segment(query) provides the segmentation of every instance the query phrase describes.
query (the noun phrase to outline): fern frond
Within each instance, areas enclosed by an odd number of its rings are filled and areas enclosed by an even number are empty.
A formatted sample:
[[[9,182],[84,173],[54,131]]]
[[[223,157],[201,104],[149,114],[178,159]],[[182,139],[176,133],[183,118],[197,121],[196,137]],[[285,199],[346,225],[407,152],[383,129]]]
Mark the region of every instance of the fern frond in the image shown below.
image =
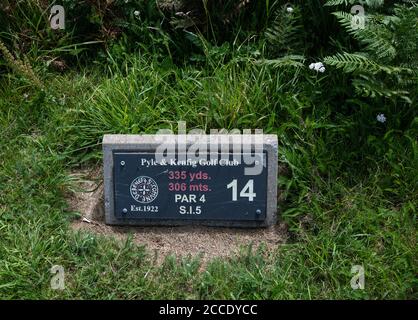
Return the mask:
[[[352,22],[353,16],[349,13],[339,11],[333,13],[346,31],[362,45],[362,53],[339,53],[325,58],[324,62],[347,73],[353,73],[353,84],[356,94],[364,97],[377,98],[384,98],[393,100],[400,99],[409,104],[416,100],[416,89],[418,85],[418,31],[418,8],[415,0],[406,0],[403,4],[385,5],[385,13],[371,8],[383,7],[384,3],[380,0],[369,0],[361,4],[371,7],[366,9],[367,14],[364,28],[357,28]],[[335,5],[348,4],[350,1],[338,0],[329,0],[328,5]],[[387,9],[391,9],[391,14],[387,14]]]
[[[383,66],[363,55],[358,53],[345,53],[338,53],[332,56],[328,56],[324,58],[324,62],[337,68],[342,70],[347,73],[357,72],[370,73],[374,74],[380,72],[384,72],[390,74],[398,73],[403,72],[407,72],[410,70],[402,68],[389,66]]]
[[[299,52],[305,48],[303,39],[304,35],[304,29],[301,23],[301,15],[298,7],[293,7],[294,10],[291,14],[287,12],[280,6],[273,15],[273,18],[268,27],[264,33],[264,36],[268,44],[268,50],[273,56],[277,56],[285,54],[290,54],[295,52]]]
[[[413,103],[409,97],[409,92],[405,90],[393,90],[387,87],[384,82],[372,78],[364,75],[360,75],[362,76],[358,79],[353,80],[353,84],[357,94],[366,97],[374,98],[379,97],[384,97],[389,99],[400,98],[409,104]]]
[[[381,26],[379,27],[368,27],[364,29],[360,29],[358,33],[355,35],[362,43],[366,45],[366,50],[378,58],[385,59],[389,61],[396,57],[396,50],[393,44],[392,33],[387,30],[387,28]]]
[[[366,21],[366,27],[362,29],[353,28],[352,21],[352,14],[345,12],[339,11],[333,13],[347,32],[366,46],[366,50],[372,54],[379,58],[385,58],[389,60],[394,58],[396,54],[396,49],[392,44],[391,33],[384,26],[380,26],[374,23],[373,22],[373,15],[369,15],[365,17]]]

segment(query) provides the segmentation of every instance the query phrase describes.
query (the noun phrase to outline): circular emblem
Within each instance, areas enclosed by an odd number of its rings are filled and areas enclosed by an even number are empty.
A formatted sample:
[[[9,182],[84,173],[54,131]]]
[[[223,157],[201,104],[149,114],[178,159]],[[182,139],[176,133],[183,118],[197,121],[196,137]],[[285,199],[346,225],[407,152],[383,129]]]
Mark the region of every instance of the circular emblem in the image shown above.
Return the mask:
[[[133,180],[130,186],[130,192],[133,199],[140,203],[149,203],[155,200],[158,195],[158,186],[154,179],[147,176],[139,176]]]

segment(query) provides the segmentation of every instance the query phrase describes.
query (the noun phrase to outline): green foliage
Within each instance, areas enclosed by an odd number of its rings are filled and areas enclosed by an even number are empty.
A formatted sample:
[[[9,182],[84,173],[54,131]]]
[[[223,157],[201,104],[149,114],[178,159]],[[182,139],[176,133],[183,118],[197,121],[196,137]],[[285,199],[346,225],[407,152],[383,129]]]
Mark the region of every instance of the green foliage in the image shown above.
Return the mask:
[[[292,12],[288,12],[286,6],[278,6],[274,11],[272,18],[265,32],[265,36],[267,43],[267,49],[270,56],[275,57],[285,54],[303,54],[306,40],[302,23],[302,15],[299,7],[291,7]]]
[[[329,57],[324,58],[324,62],[337,68],[342,69],[344,72],[349,73],[355,72],[362,73],[376,74],[380,72],[383,72],[390,75],[394,74],[398,75],[402,72],[411,73],[412,70],[404,68],[393,66],[387,66],[379,64],[373,60],[369,59],[366,55],[358,53],[357,54],[343,53],[344,54],[337,53],[335,56]]]
[[[412,31],[418,29],[418,7],[412,1],[408,4],[396,5],[388,8],[392,14],[383,14],[378,11],[384,6],[376,4],[374,9],[366,8],[372,12],[366,14],[365,28],[353,28],[351,14],[340,12],[334,13],[346,30],[360,43],[362,51],[358,53],[340,53],[324,58],[325,62],[348,73],[355,72],[357,76],[353,78],[353,84],[356,91],[360,96],[373,97],[382,97],[394,100],[398,98],[411,105],[416,99],[417,72],[416,63],[418,56],[418,34]]]
[[[324,7],[319,0],[294,2],[292,13],[284,9],[285,1],[174,1],[147,1],[137,0],[61,1],[67,10],[67,29],[59,32],[48,29],[48,9],[55,1],[6,1],[0,4],[1,45],[0,50],[0,222],[0,297],[8,299],[25,298],[200,299],[417,299],[417,288],[418,126],[417,104],[418,86],[418,41],[416,0],[395,5],[391,2],[363,1],[367,16],[366,29],[352,29],[350,14],[343,12],[358,1],[331,0]],[[176,130],[179,121],[187,121],[187,129],[263,129],[265,133],[277,133],[279,140],[278,206],[281,226],[286,230],[286,242],[269,251],[264,248],[243,247],[242,252],[201,265],[200,256],[184,257],[168,256],[161,264],[154,261],[152,252],[129,236],[121,240],[86,231],[74,232],[69,223],[81,214],[71,211],[66,200],[76,185],[69,173],[75,168],[100,165],[102,160],[101,140],[104,133],[152,133],[161,128]],[[66,271],[66,290],[50,290],[50,270],[53,264],[63,265]],[[364,265],[366,275],[366,290],[351,290],[352,265]],[[45,89],[40,90],[32,84],[27,58]],[[322,74],[308,68],[310,62],[324,62],[326,70]],[[385,114],[385,123],[375,120],[379,113]]]
[[[196,49],[186,36],[187,32],[200,33],[214,45],[219,46],[226,41],[231,41],[236,35],[236,31],[240,30],[239,35],[245,34],[240,41],[246,38],[245,32],[253,33],[255,29],[260,30],[264,28],[265,17],[268,11],[269,2],[244,1],[240,0],[216,1],[197,1],[193,0],[173,1],[116,0],[112,1],[102,0],[95,1],[83,0],[68,0],[47,2],[39,0],[19,1],[6,0],[1,4],[0,19],[0,37],[18,51],[40,59],[52,68],[60,70],[81,63],[85,64],[92,59],[100,61],[108,60],[107,51],[115,57],[134,52],[152,52],[154,56],[162,60],[168,56],[179,64],[196,54]],[[65,8],[66,24],[65,30],[52,30],[49,25],[50,8],[55,4],[61,5]]]
[[[363,0],[357,1],[359,0],[329,0],[325,3],[325,7],[326,6],[347,5],[350,4],[352,5],[360,3],[362,5],[366,5],[372,7],[379,6],[383,4],[384,2],[384,0]]]
[[[260,63],[263,64],[270,65],[276,68],[280,68],[279,67],[283,68],[292,67],[296,67],[300,68],[304,67],[305,58],[303,56],[297,55],[287,55],[285,56],[280,58],[274,59],[261,60]]]
[[[38,77],[35,74],[31,66],[27,60],[24,62],[20,60],[15,58],[10,52],[2,41],[0,39],[0,52],[4,58],[9,67],[13,69],[17,72],[25,77],[29,80],[33,82],[33,84],[39,88],[42,88],[42,84]]]

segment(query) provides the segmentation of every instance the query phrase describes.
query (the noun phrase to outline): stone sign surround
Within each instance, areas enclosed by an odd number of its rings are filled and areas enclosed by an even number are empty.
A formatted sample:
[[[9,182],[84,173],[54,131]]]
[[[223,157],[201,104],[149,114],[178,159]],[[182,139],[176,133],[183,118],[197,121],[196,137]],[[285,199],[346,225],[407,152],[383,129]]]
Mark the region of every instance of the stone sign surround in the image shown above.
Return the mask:
[[[243,227],[264,227],[274,225],[276,221],[277,201],[277,135],[260,135],[258,140],[252,135],[105,135],[103,139],[104,166],[104,192],[105,222],[110,225],[136,225],[140,226],[161,225],[188,225],[192,224],[214,226]],[[220,141],[224,143],[215,149],[204,149],[205,146],[213,146],[213,141]],[[237,138],[241,139],[237,146]]]

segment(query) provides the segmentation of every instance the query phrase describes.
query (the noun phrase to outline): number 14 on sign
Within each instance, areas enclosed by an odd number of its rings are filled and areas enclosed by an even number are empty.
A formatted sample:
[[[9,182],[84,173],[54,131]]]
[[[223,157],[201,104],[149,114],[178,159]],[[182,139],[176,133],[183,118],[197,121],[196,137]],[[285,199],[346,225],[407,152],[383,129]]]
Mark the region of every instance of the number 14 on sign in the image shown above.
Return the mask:
[[[248,202],[252,202],[256,196],[256,194],[254,191],[254,180],[250,179],[241,190],[239,194],[240,198],[248,198]],[[227,185],[227,189],[231,189],[232,187],[232,201],[237,201],[238,197],[238,179],[234,179]]]

